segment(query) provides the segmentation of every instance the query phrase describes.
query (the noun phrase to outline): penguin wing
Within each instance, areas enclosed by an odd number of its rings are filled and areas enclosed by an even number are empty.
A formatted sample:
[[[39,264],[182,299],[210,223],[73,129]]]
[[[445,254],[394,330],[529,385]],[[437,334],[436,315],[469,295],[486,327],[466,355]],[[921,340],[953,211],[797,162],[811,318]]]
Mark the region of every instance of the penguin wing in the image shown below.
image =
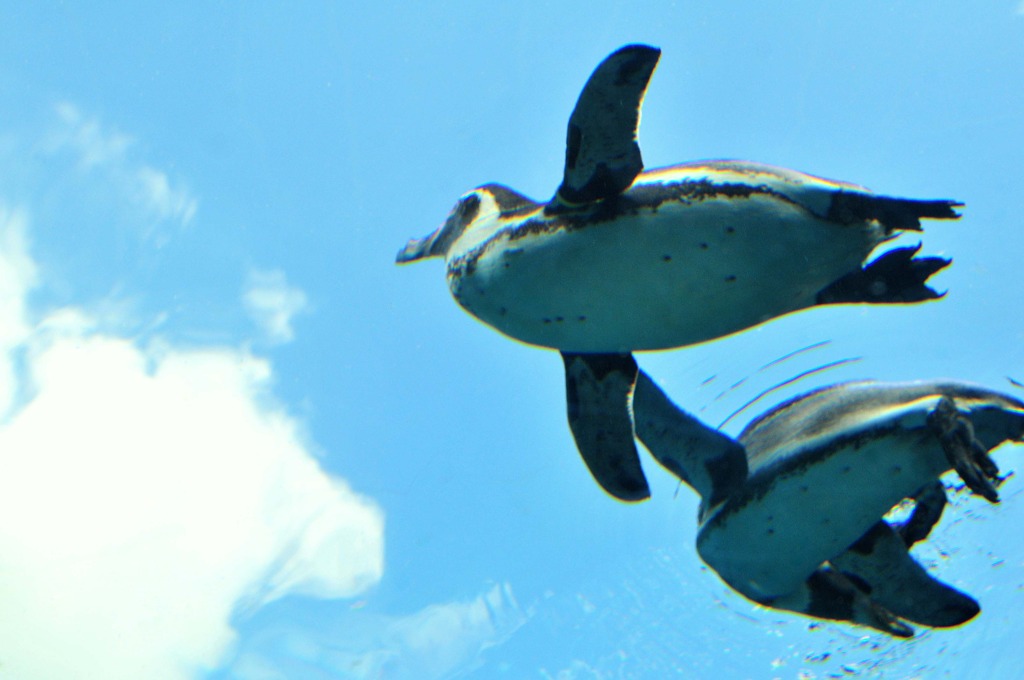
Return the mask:
[[[981,608],[972,597],[934,578],[908,553],[909,546],[926,537],[939,518],[946,501],[944,486],[936,481],[914,496],[916,505],[909,524],[897,528],[880,519],[845,551],[818,568],[792,592],[761,603],[772,608],[797,612],[818,618],[848,621],[868,626],[898,637],[909,637],[914,631],[905,621],[936,627],[949,627],[963,624],[978,614]],[[909,536],[906,530],[908,525],[912,526]]]
[[[856,542],[846,552],[831,560],[832,566],[839,570],[869,595],[870,599],[898,617],[924,625],[936,627],[948,627],[960,625],[977,615],[980,610],[978,603],[968,595],[940,581],[928,573],[908,552],[907,544],[897,531],[880,519]]]
[[[556,194],[556,200],[563,205],[569,206],[591,202],[617,195],[626,190],[644,169],[637,138],[641,104],[650,78],[660,57],[660,50],[646,45],[628,45],[611,54],[597,67],[582,90],[568,124],[566,159],[563,181]]]
[[[630,398],[639,368],[630,354],[576,354],[562,352],[565,367],[568,419],[578,450],[593,476],[606,492],[622,501],[642,501],[651,495],[641,466],[634,440],[632,420],[630,414]]]
[[[748,467],[745,449],[739,442],[707,425],[679,408],[644,372],[640,370],[633,396],[633,416],[636,435],[659,463],[695,490],[702,498],[701,508],[713,507],[730,496],[746,482]]]

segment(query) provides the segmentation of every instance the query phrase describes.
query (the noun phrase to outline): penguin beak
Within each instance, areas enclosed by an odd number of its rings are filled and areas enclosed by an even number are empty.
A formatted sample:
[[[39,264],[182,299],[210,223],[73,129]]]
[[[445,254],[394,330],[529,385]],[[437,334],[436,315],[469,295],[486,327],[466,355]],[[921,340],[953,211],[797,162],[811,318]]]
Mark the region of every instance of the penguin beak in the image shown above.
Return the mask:
[[[442,225],[431,234],[421,239],[411,239],[401,251],[396,255],[396,263],[400,264],[437,256],[445,257],[451,244],[462,234],[465,228],[465,221],[462,208],[463,202],[461,200]]]
[[[396,263],[400,264],[419,260],[437,255],[437,253],[433,252],[433,247],[441,230],[440,228],[426,237],[419,239],[410,239],[403,249],[399,251],[396,257]]]

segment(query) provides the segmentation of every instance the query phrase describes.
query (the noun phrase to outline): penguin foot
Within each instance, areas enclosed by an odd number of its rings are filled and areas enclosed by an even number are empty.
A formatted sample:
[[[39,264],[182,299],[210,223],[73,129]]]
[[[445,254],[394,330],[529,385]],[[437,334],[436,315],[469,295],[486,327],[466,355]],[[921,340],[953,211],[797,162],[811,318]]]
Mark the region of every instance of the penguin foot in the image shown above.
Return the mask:
[[[939,257],[914,257],[921,248],[919,244],[915,247],[897,248],[885,253],[863,267],[840,278],[818,292],[816,304],[863,303],[890,304],[919,302],[939,298],[944,296],[925,284],[930,277],[950,264],[951,260]]]
[[[827,216],[830,220],[844,224],[872,220],[879,222],[890,232],[900,230],[921,231],[920,219],[924,218],[937,219],[959,219],[961,215],[955,209],[964,206],[960,202],[952,200],[922,200],[891,197],[859,192],[840,191],[834,195]]]
[[[903,523],[895,527],[900,537],[908,548],[927,537],[940,518],[947,502],[945,488],[941,481],[937,480],[922,488],[913,498],[915,505],[910,517]]]
[[[938,438],[945,454],[950,463],[971,490],[994,503],[999,501],[995,485],[998,481],[998,467],[988,454],[988,450],[975,436],[971,420],[958,410],[952,398],[943,396],[928,417],[928,424]]]

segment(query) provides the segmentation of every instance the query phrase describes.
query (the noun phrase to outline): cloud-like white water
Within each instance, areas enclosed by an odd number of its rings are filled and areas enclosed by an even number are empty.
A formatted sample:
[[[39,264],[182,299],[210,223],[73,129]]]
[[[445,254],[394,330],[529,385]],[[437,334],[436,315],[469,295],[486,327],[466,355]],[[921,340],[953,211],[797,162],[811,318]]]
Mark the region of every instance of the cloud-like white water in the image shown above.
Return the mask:
[[[229,346],[183,347],[154,334],[154,324],[137,340],[136,309],[113,298],[89,299],[86,306],[44,310],[31,302],[34,288],[74,290],[74,283],[50,260],[38,264],[30,253],[30,209],[9,209],[0,197],[0,604],[0,677],[41,680],[53,678],[183,680],[228,663],[227,678],[302,678],[310,668],[342,677],[442,678],[477,666],[485,649],[503,642],[527,619],[504,583],[471,600],[439,603],[407,616],[385,616],[342,605],[306,624],[268,614],[273,634],[247,628],[241,641],[233,627],[275,599],[300,594],[321,599],[358,596],[380,580],[383,569],[383,514],[377,505],[320,469],[297,421],[272,397],[273,365],[247,350]],[[40,142],[12,146],[6,168],[32,166],[22,201],[31,208],[35,197],[60,196],[61,211],[76,220],[81,207],[94,220],[141,228],[147,251],[193,219],[197,202],[181,185],[140,157],[135,139],[67,104],[57,106],[58,122]],[[252,270],[239,300],[267,344],[292,342],[295,318],[310,309],[306,295],[279,270]],[[105,255],[104,231],[89,255]],[[37,229],[64,226],[50,218]]]
[[[375,504],[323,472],[309,452],[297,422],[270,397],[271,364],[234,348],[185,349],[155,342],[144,348],[129,339],[93,330],[98,325],[80,310],[64,310],[34,321],[24,299],[36,279],[35,266],[25,247],[26,214],[0,209],[0,394],[19,403],[0,423],[0,642],[0,667],[5,675],[23,680],[74,678],[178,680],[217,665],[235,637],[229,621],[239,605],[257,604],[295,592],[330,598],[354,596],[380,580],[383,561],[383,516]]]
[[[274,344],[281,344],[289,342],[295,338],[292,323],[294,316],[307,310],[308,302],[305,293],[300,289],[288,283],[284,273],[279,270],[260,271],[255,270],[250,273],[246,288],[243,294],[243,301],[247,311],[260,328],[268,341]]]
[[[478,667],[486,650],[504,642],[526,622],[529,615],[516,602],[510,584],[496,584],[472,600],[434,604],[407,616],[389,617],[353,611],[333,622],[325,622],[317,632],[296,631],[278,625],[257,638],[258,644],[242,651],[230,668],[228,677],[239,680],[287,680],[311,677],[333,677],[363,680],[386,678],[393,680],[433,680],[457,676]]]
[[[50,154],[71,153],[79,172],[99,175],[109,184],[113,185],[150,219],[160,222],[171,222],[183,227],[192,221],[198,208],[198,201],[182,183],[173,181],[167,173],[137,159],[131,152],[135,142],[131,136],[102,124],[98,119],[86,115],[73,104],[63,101],[55,106],[58,123],[41,146]]]
[[[25,302],[28,291],[36,284],[36,266],[28,254],[26,243],[27,220],[23,212],[11,211],[0,203],[0,423],[14,402],[16,386],[12,350],[22,343],[30,331],[25,319]]]

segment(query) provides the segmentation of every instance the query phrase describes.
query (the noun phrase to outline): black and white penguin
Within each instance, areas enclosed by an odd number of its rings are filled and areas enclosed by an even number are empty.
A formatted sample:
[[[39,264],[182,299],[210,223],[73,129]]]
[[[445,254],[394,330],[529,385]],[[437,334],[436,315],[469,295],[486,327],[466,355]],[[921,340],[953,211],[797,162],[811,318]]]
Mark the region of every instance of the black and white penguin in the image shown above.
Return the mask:
[[[908,553],[908,547],[927,537],[941,515],[947,499],[940,476],[954,469],[973,492],[997,503],[998,468],[988,453],[1003,443],[1024,441],[1024,403],[1005,394],[959,382],[874,383],[856,382],[835,385],[793,399],[754,419],[735,441],[679,409],[643,372],[639,373],[632,406],[637,436],[659,462],[702,495],[696,550],[730,587],[759,604],[821,618],[860,623],[899,637],[913,634],[907,621],[933,627],[957,626],[971,619],[981,610],[971,597],[929,575]],[[892,526],[882,517],[905,499],[914,499],[914,511],[904,525]]]
[[[905,199],[876,195],[864,188],[766,165],[740,161],[703,161],[645,171],[636,137],[643,97],[661,51],[645,45],[629,45],[613,53],[600,64],[585,85],[569,121],[564,177],[552,200],[540,204],[502,185],[486,184],[462,196],[441,228],[425,238],[411,240],[396,256],[399,264],[431,257],[445,258],[450,292],[467,312],[506,335],[524,342],[561,351],[565,361],[569,421],[580,452],[600,486],[620,500],[637,501],[650,496],[633,442],[627,403],[637,374],[630,352],[679,347],[718,338],[803,308],[837,303],[909,303],[940,297],[925,281],[950,262],[939,257],[915,257],[917,248],[896,248],[868,261],[876,247],[905,230],[920,230],[921,218],[957,219],[957,201]]]

